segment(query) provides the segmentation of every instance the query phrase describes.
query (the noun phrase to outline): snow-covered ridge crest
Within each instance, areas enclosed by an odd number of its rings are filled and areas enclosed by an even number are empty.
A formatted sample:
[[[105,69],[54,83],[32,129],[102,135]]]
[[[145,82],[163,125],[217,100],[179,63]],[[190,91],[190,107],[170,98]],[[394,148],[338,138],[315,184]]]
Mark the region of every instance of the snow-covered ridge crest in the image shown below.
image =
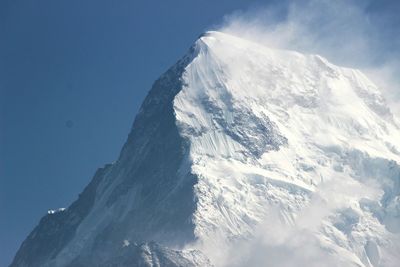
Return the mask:
[[[123,266],[144,264],[150,266],[258,266],[266,261],[273,266],[395,266],[400,228],[400,134],[398,121],[391,113],[377,87],[360,71],[336,66],[319,56],[274,49],[220,32],[207,32],[198,39],[188,53],[157,80],[142,105],[118,160],[98,170],[92,181],[76,201],[68,209],[46,215],[21,246],[12,266]]]

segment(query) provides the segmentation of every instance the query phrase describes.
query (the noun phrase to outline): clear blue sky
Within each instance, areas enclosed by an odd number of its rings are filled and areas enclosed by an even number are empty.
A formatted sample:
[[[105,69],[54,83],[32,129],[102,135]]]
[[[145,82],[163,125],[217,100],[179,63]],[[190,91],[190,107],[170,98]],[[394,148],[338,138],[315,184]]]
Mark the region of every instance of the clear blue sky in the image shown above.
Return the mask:
[[[186,52],[189,47],[201,33],[222,21],[223,16],[232,12],[266,5],[269,1],[230,0],[210,1],[171,0],[167,1],[101,0],[1,0],[0,5],[0,267],[9,264],[20,244],[48,209],[66,207],[75,199],[89,181],[97,168],[115,160],[128,134],[136,112],[154,80]],[[392,10],[394,1],[372,1],[370,11],[375,17],[392,16],[394,20],[399,15]]]

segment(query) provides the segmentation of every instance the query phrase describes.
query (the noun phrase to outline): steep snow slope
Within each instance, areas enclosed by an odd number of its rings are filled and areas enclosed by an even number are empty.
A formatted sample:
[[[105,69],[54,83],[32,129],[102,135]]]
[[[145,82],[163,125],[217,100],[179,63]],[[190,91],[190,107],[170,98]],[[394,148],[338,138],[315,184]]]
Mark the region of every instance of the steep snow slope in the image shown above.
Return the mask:
[[[199,53],[184,73],[185,86],[173,101],[180,132],[190,141],[190,155],[193,163],[192,171],[200,178],[194,189],[198,197],[197,209],[194,215],[195,233],[205,244],[205,249],[220,236],[230,238],[251,236],[256,225],[264,220],[272,210],[278,210],[279,215],[275,223],[298,225],[297,217],[303,214],[315,195],[330,203],[326,205],[319,203],[327,214],[316,212],[306,215],[316,217],[311,230],[307,224],[298,226],[315,232],[322,247],[340,256],[347,265],[394,264],[392,256],[385,254],[399,252],[394,244],[389,244],[400,229],[399,211],[400,147],[400,134],[399,127],[375,85],[359,71],[335,66],[318,56],[301,54],[294,52],[272,50],[222,33],[210,33],[197,42]],[[381,253],[372,253],[370,247],[380,247]]]
[[[156,82],[142,106],[118,161],[100,170],[76,202],[67,209],[44,217],[20,248],[11,266],[83,266],[88,265],[111,266],[117,265],[170,266],[207,266],[211,262],[218,266],[259,266],[260,262],[274,266],[291,266],[302,262],[308,266],[395,266],[399,263],[400,207],[400,128],[375,85],[358,70],[337,67],[318,56],[275,50],[223,33],[209,32],[199,38],[186,56],[168,71]],[[152,251],[166,261],[143,260]],[[136,245],[154,240],[150,250],[147,244]]]
[[[231,238],[251,236],[256,225],[264,220],[272,210],[278,210],[279,216],[275,223],[297,224],[296,219],[312,201],[312,196],[317,195],[329,203],[325,214],[315,213],[307,214],[322,222],[315,222],[314,229],[322,246],[333,253],[339,254],[348,265],[393,264],[391,256],[385,253],[397,253],[389,240],[400,231],[399,205],[400,153],[400,134],[399,127],[386,105],[376,86],[359,71],[335,66],[318,56],[269,49],[222,33],[209,33],[197,42],[199,54],[186,69],[183,78],[186,84],[173,102],[180,133],[190,140],[190,155],[193,163],[192,171],[200,178],[194,189],[198,198],[197,209],[194,215],[195,233],[205,244],[205,249],[220,236]],[[381,253],[372,253],[370,247],[380,247]]]

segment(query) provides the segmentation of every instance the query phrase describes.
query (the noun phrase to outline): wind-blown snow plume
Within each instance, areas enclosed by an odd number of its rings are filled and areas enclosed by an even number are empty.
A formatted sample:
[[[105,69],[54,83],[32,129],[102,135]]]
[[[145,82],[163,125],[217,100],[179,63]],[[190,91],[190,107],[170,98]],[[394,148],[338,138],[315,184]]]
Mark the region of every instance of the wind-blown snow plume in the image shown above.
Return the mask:
[[[294,50],[305,53],[320,54],[336,64],[361,69],[368,74],[373,81],[378,84],[385,95],[392,109],[396,114],[400,115],[400,33],[398,29],[400,24],[396,11],[400,11],[400,5],[394,1],[385,8],[392,11],[393,16],[387,14],[383,15],[374,13],[379,1],[340,0],[336,1],[322,0],[305,0],[303,1],[282,1],[269,6],[253,8],[246,11],[238,11],[225,17],[224,22],[218,27],[220,31],[225,32],[264,44],[271,47]]]

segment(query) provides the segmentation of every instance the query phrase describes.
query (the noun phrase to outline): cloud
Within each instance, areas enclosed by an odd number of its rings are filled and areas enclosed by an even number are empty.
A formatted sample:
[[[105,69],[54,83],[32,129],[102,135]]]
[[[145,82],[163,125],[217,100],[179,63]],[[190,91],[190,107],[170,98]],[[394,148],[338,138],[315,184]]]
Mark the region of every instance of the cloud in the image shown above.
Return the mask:
[[[319,54],[338,65],[361,69],[380,87],[393,111],[400,117],[400,45],[400,34],[393,29],[400,27],[400,22],[394,20],[394,16],[389,15],[389,10],[393,9],[387,1],[382,1],[380,6],[375,1],[339,0],[335,1],[323,0],[310,0],[306,1],[292,1],[241,11],[225,16],[224,22],[217,28],[221,31],[244,37],[271,47],[295,50],[305,53]],[[396,5],[394,0],[392,5]]]
[[[217,266],[227,266],[234,267],[257,266],[282,267],[304,266],[313,267],[356,266],[360,264],[359,260],[344,251],[341,255],[331,253],[336,250],[328,243],[324,243],[324,236],[316,234],[324,228],[329,229],[328,220],[341,213],[345,216],[354,217],[357,219],[358,214],[355,210],[351,209],[351,200],[355,198],[368,197],[375,198],[381,192],[377,189],[348,178],[338,176],[330,178],[331,180],[321,185],[311,197],[310,201],[306,207],[299,211],[293,224],[287,224],[282,220],[281,211],[279,207],[268,210],[267,215],[259,225],[255,232],[254,239],[237,242],[233,245],[224,244],[223,248],[230,248],[224,250],[224,257],[219,259]]]

